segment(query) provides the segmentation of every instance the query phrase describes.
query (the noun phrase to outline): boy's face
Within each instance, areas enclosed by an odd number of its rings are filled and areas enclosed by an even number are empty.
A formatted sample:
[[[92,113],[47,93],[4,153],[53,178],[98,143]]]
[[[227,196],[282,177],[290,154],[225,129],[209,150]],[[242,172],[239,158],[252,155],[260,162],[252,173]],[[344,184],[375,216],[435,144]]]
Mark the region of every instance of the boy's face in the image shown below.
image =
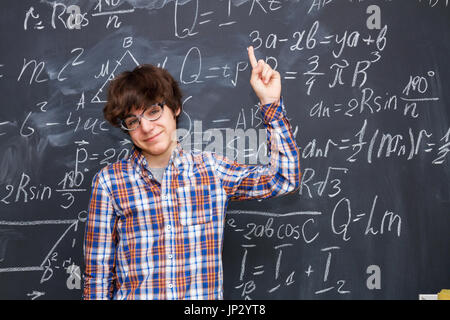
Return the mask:
[[[178,116],[182,109],[177,110],[176,114],[165,104],[161,117],[157,120],[151,121],[142,118],[140,122],[140,126],[136,129],[129,132],[130,137],[135,145],[138,146],[146,157],[170,157],[170,155],[177,142],[176,137],[176,121],[175,116]],[[142,110],[133,110],[130,114],[138,115],[142,114]]]

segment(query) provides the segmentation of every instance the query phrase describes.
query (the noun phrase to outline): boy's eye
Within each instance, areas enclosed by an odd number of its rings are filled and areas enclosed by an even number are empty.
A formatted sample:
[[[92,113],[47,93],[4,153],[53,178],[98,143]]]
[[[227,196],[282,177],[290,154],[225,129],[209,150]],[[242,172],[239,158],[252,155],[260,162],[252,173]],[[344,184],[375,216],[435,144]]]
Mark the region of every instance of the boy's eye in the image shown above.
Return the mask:
[[[127,126],[132,126],[137,124],[138,123],[138,119],[136,118],[129,118],[131,119],[127,119],[125,122]]]
[[[159,108],[157,107],[153,107],[149,109],[148,109],[146,113],[150,115],[154,115],[158,113],[159,112]]]

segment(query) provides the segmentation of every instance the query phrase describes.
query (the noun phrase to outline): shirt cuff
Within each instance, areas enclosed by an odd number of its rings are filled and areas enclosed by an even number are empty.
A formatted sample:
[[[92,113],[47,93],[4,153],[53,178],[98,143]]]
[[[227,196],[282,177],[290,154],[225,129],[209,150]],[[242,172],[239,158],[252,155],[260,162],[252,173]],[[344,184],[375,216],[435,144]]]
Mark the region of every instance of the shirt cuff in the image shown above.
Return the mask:
[[[280,100],[276,102],[270,104],[266,104],[262,105],[261,103],[259,104],[262,115],[265,123],[270,123],[271,121],[283,119],[281,118],[286,117],[286,113],[282,97],[280,97]]]

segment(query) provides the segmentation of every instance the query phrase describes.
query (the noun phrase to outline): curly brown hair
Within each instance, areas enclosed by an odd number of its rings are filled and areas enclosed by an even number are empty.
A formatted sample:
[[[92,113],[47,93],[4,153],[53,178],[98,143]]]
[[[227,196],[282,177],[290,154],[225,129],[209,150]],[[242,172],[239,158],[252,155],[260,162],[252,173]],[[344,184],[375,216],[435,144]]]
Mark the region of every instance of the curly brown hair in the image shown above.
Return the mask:
[[[121,73],[112,80],[109,86],[107,96],[107,102],[103,110],[105,119],[112,125],[121,128],[120,121],[126,117],[133,109],[140,109],[146,106],[163,101],[175,114],[177,110],[182,108],[182,93],[177,82],[167,70],[148,64],[137,66],[133,71],[126,71]],[[179,116],[176,119],[177,125]]]

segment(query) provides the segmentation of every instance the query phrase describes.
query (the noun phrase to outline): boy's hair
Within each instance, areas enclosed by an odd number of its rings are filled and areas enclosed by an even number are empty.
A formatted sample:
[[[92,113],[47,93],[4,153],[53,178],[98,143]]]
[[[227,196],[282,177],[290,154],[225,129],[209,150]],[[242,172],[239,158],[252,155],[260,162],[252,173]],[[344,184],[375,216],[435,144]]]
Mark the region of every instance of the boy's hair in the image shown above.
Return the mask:
[[[167,70],[148,64],[137,66],[133,71],[127,71],[123,72],[113,79],[109,86],[107,96],[107,102],[103,110],[105,119],[112,125],[120,128],[120,121],[134,109],[140,109],[155,103],[164,102],[175,114],[177,110],[182,108],[182,93],[178,84]],[[178,116],[176,116],[176,121],[178,125]]]

